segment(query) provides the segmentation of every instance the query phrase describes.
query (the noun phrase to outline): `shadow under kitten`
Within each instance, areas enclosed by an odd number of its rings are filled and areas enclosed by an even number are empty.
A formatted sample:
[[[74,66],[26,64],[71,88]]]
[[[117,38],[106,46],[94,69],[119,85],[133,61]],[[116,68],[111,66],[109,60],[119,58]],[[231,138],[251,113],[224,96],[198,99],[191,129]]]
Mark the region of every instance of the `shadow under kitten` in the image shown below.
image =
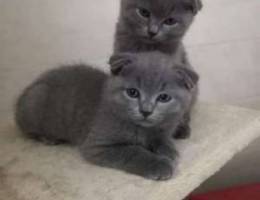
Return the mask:
[[[198,80],[198,75],[191,70],[173,63],[170,57],[157,52],[134,54],[125,53],[112,56],[110,60],[111,70],[111,76],[87,66],[83,65],[62,67],[48,72],[41,76],[25,90],[18,100],[16,110],[16,120],[18,125],[24,133],[34,138],[49,141],[53,143],[66,141],[79,147],[83,157],[90,162],[107,167],[115,168],[151,179],[158,180],[165,180],[171,178],[176,164],[177,154],[171,137],[184,115],[192,106],[196,93],[195,86]]]

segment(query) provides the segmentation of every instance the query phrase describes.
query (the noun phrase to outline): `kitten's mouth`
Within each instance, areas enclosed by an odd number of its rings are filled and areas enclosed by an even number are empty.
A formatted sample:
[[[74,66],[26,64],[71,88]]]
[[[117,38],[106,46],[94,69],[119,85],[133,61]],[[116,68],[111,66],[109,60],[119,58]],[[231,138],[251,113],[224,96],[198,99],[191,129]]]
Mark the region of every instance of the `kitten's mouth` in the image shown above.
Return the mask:
[[[149,127],[154,126],[154,122],[146,118],[145,118],[139,122],[140,125],[145,127]]]
[[[159,40],[155,38],[152,38],[148,36],[144,37],[143,36],[143,41],[146,43],[150,44],[154,44],[159,42]]]

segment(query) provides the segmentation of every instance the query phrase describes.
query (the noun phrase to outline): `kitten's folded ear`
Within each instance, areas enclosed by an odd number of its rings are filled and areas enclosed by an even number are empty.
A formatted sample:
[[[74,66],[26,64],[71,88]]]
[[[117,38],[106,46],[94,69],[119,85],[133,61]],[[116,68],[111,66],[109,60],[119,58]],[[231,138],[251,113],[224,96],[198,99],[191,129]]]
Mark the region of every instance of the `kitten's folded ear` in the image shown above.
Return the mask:
[[[185,87],[186,89],[191,90],[196,86],[199,80],[199,75],[197,73],[190,69],[183,67],[179,66],[181,67],[174,67],[174,71],[176,72],[178,80],[178,82],[180,85]]]
[[[203,5],[201,0],[192,0],[192,5],[193,9],[192,10],[195,15],[202,9]]]
[[[123,68],[132,63],[132,55],[128,53],[118,53],[120,54],[116,54],[112,56],[111,56],[109,61],[111,73],[114,75],[118,75],[122,72]]]

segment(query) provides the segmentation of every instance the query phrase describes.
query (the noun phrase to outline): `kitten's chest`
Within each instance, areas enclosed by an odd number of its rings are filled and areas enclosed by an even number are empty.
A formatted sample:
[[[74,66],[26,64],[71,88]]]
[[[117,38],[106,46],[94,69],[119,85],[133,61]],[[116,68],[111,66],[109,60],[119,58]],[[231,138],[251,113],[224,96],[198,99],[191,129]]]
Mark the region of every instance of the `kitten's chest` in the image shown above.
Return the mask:
[[[114,53],[129,52],[135,53],[144,52],[148,52],[157,51],[170,56],[175,63],[181,63],[179,64],[185,63],[185,52],[184,48],[182,44],[170,44],[150,43],[146,43],[132,39],[133,40],[128,40],[128,42],[122,41],[121,43],[120,41],[116,43]]]
[[[126,52],[131,52],[135,53],[140,52],[159,51],[168,54],[172,54],[173,49],[169,46],[167,46],[155,43],[145,43],[141,41],[133,40],[129,39],[128,42],[118,42],[115,48],[115,53]]]
[[[157,136],[163,132],[163,131],[156,128],[147,129],[143,128],[136,128],[134,133],[135,139],[135,143],[133,144],[138,145],[140,145],[144,147],[145,147],[149,146],[149,142],[150,142],[152,138],[157,137],[159,137]]]

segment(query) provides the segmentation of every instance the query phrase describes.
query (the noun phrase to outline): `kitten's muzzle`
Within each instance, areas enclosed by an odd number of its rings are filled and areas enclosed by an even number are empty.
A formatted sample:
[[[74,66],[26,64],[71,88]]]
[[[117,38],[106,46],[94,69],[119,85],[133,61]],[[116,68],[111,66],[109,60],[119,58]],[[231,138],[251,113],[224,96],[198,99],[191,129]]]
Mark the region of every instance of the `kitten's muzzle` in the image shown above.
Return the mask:
[[[148,33],[148,34],[150,38],[154,38],[157,34],[157,33],[149,30]]]
[[[143,118],[148,118],[151,114],[152,116],[152,111],[148,111],[140,110],[140,113],[145,117]]]
[[[149,117],[149,116],[153,114],[153,112],[154,106],[150,103],[144,101],[144,103],[143,101],[139,107],[139,111],[141,115],[142,113],[142,115],[145,119]]]
[[[150,27],[148,29],[148,35],[150,38],[154,38],[158,33],[159,31],[159,27],[156,25],[150,25]]]

